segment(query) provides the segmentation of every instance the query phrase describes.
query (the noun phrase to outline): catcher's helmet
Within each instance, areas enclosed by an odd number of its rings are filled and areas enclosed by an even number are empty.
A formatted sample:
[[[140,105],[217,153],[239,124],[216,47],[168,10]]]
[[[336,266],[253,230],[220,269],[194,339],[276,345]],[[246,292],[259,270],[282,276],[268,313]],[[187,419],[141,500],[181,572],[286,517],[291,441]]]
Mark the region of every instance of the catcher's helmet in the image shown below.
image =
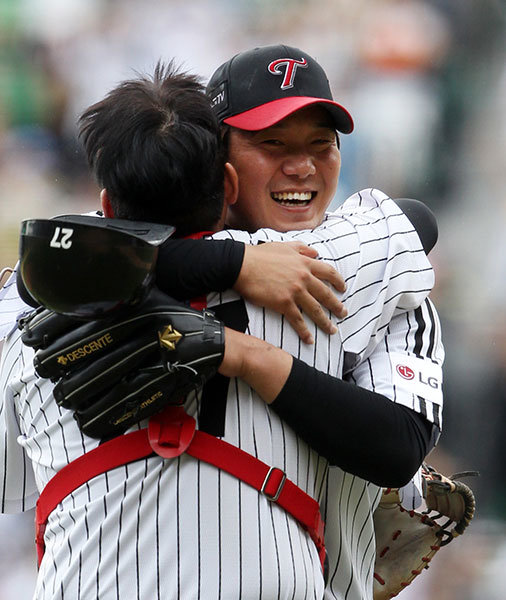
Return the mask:
[[[91,318],[106,316],[116,309],[134,304],[142,299],[152,283],[159,246],[172,235],[175,229],[171,226],[97,217],[65,215],[54,219],[30,219],[22,222],[20,241],[20,259],[18,282],[21,296],[28,300],[33,299],[30,304],[39,304],[58,313],[74,317]]]

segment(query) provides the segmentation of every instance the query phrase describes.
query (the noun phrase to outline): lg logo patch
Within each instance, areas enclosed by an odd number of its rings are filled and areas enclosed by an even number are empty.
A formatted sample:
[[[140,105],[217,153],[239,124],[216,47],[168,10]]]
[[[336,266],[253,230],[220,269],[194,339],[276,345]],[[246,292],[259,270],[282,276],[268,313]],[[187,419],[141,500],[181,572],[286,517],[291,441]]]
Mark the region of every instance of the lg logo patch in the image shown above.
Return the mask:
[[[441,366],[435,362],[427,358],[423,358],[404,353],[391,352],[389,355],[391,363],[392,382],[398,391],[402,391],[414,394],[439,405],[442,403],[442,386],[443,376]]]
[[[405,365],[398,365],[397,364],[396,369],[400,376],[407,380],[411,380],[414,379],[415,375],[414,371],[409,367]]]
[[[441,386],[437,378],[429,375],[420,370],[416,372],[408,366],[403,364],[399,364],[395,366],[397,372],[405,381],[411,381],[415,379],[416,374],[418,374],[417,382],[422,385],[428,386],[434,389],[437,389]]]

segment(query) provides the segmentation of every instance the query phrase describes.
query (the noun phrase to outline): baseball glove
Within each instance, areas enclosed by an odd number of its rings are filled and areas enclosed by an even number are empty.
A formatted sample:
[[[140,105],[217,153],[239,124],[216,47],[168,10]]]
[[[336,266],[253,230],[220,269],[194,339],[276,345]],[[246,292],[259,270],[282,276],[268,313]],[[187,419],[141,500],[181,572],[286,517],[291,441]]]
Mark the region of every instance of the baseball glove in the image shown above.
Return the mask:
[[[197,311],[152,288],[143,302],[137,306],[128,308],[109,318],[85,321],[58,314],[46,309],[39,309],[20,322],[23,343],[35,349],[34,367],[38,375],[56,382],[53,393],[58,405],[72,410],[81,430],[89,436],[102,439],[121,434],[132,425],[160,411],[169,404],[181,404],[188,393],[200,387],[215,374],[223,358],[224,348],[224,326],[209,310]]]
[[[374,579],[374,600],[387,600],[396,596],[418,576],[428,565],[438,550],[463,533],[473,518],[475,509],[475,500],[471,488],[455,478],[477,473],[461,473],[448,478],[440,474],[431,466],[424,464],[422,468],[423,495],[427,509],[423,512],[409,511],[401,506],[398,489],[387,488],[383,490],[382,498],[374,514],[374,520],[376,540],[376,557]]]

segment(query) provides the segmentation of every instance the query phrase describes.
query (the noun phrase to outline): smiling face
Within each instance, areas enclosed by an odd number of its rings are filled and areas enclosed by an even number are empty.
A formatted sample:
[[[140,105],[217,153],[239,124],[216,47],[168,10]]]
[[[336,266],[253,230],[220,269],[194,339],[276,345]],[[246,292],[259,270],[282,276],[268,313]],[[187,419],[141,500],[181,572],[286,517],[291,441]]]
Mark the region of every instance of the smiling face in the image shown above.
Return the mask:
[[[336,191],[341,163],[336,134],[332,121],[326,111],[319,106],[312,106],[298,111],[269,128],[251,132],[231,128],[229,142],[229,160],[236,170],[239,178],[239,192],[237,202],[228,208],[227,223],[232,228],[254,231],[266,226],[281,232],[313,228],[321,223],[325,211],[332,200]]]

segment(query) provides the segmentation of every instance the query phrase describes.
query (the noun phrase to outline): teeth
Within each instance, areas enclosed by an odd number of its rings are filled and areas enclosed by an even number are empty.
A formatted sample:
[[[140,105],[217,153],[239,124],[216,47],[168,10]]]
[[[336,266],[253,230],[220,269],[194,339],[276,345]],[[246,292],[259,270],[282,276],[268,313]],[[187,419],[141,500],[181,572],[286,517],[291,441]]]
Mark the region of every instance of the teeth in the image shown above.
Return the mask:
[[[311,200],[312,194],[311,192],[284,192],[280,193],[272,193],[272,197],[276,200],[286,201],[287,200],[307,201]]]

